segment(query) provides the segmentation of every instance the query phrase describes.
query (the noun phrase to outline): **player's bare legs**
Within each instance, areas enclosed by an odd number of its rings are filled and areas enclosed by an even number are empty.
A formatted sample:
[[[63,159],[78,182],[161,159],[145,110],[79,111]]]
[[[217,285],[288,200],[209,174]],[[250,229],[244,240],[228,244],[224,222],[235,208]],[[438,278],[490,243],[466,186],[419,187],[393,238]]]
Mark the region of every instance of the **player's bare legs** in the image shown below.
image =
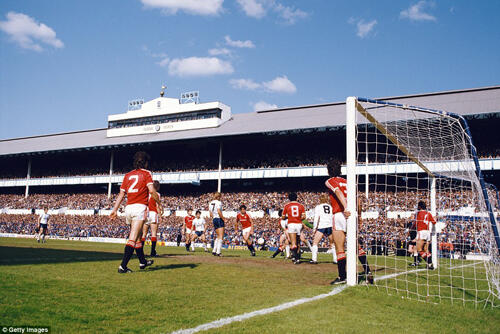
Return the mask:
[[[309,263],[316,264],[317,264],[317,258],[318,250],[318,246],[324,235],[322,232],[316,230],[314,235],[313,238],[313,244],[311,248],[312,256],[311,262]]]
[[[290,246],[289,244],[287,232],[286,231],[282,233],[279,240],[279,246],[275,253],[270,257],[275,258],[278,254],[283,252],[283,250],[286,250],[286,258],[288,259],[290,256]]]
[[[220,253],[222,246],[223,239],[224,233],[224,228],[222,227],[217,229],[216,230],[216,242],[218,242],[218,246],[216,252],[216,254],[220,256],[221,252]]]
[[[41,237],[44,229],[42,228],[40,224],[39,225],[38,229],[39,227],[38,235],[37,239],[39,243],[41,241]]]
[[[253,231],[253,226],[248,233],[243,233],[243,240],[247,247],[250,251],[252,256],[254,256],[256,255],[255,250],[253,246],[252,238],[251,238]]]
[[[151,232],[151,251],[150,255],[151,257],[155,257],[157,255],[156,250],[157,238],[158,224],[156,223],[152,223],[150,228]]]
[[[344,247],[346,236],[344,231],[334,230],[332,234],[336,250],[337,256],[337,262],[339,277],[331,283],[334,284],[345,283],[346,279],[346,256],[345,252]]]
[[[204,231],[200,238],[202,242],[203,246],[205,252],[208,252],[207,244],[206,235],[205,237],[205,233]]]
[[[144,248],[144,247],[146,240],[149,228],[149,225],[147,224],[143,224],[143,229],[141,241],[142,245],[143,250]]]
[[[297,233],[288,233],[288,238],[290,241],[290,246],[292,255],[292,259],[295,263],[296,260],[298,260],[298,249],[297,242],[298,238],[297,237]]]

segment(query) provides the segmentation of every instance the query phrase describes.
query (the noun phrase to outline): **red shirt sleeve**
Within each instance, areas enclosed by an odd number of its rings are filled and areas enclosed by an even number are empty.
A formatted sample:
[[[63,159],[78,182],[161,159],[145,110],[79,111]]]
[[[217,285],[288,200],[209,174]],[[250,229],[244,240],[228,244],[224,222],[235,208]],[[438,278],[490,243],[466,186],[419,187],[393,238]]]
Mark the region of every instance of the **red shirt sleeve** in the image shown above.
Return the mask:
[[[148,171],[146,174],[145,179],[146,185],[153,184],[153,181],[151,173]]]
[[[336,189],[339,189],[339,185],[340,186],[335,178],[329,178],[325,183],[326,187],[332,191],[333,192],[335,192]]]
[[[128,179],[125,177],[128,175],[125,175],[123,179],[122,183],[120,187],[120,190],[122,190],[126,192],[127,194],[127,189],[129,188]]]

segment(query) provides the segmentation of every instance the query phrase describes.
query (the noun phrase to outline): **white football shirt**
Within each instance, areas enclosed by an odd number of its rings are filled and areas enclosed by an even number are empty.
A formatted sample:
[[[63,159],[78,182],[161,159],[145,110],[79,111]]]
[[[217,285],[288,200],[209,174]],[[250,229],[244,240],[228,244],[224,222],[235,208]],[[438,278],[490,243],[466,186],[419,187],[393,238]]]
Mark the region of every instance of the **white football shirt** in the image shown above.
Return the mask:
[[[222,212],[222,205],[221,201],[217,200],[214,200],[210,202],[209,206],[209,210],[211,213],[213,218],[220,218],[218,211],[220,209]]]
[[[333,210],[331,206],[331,205],[324,203],[317,205],[314,210],[314,228],[316,229],[333,227]]]
[[[50,215],[47,213],[42,213],[40,216],[40,224],[46,225],[47,223],[48,225],[48,219],[49,221]]]
[[[195,227],[195,231],[204,231],[205,229],[205,219],[202,217],[193,219],[193,226]]]

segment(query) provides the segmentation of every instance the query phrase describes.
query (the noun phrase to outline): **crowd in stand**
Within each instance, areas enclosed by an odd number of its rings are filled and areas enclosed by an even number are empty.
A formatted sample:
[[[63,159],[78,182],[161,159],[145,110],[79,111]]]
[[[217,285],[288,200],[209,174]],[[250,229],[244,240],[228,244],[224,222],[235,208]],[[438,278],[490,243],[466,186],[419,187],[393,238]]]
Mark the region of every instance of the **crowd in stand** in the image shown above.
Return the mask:
[[[414,211],[418,201],[428,199],[428,192],[370,192],[368,199],[361,195],[361,211],[378,211],[378,218],[360,220],[360,236],[365,246],[372,249],[385,250],[401,248],[402,243],[409,241],[409,226],[410,218],[386,218],[389,211]],[[269,246],[277,246],[280,234],[278,218],[272,218],[269,214],[279,209],[287,202],[286,192],[235,192],[223,194],[224,211],[236,211],[242,203],[246,204],[249,211],[264,211],[264,218],[253,218],[255,238],[263,237]],[[126,238],[129,229],[121,219],[110,220],[108,216],[95,214],[87,215],[75,215],[55,214],[50,219],[50,234],[65,237],[101,237]],[[25,199],[22,195],[2,194],[0,198],[0,208],[27,209],[48,207],[52,209],[68,208],[81,210],[110,209],[115,200],[115,195],[109,200],[105,194],[34,194]],[[171,216],[163,217],[159,229],[161,241],[175,241],[181,232],[183,219],[175,215],[175,211],[184,210],[189,207],[196,209],[205,209],[212,197],[209,193],[194,193],[187,196],[163,195],[162,200],[164,208],[171,210]],[[464,245],[470,250],[479,250],[480,242],[483,228],[479,228],[481,222],[462,220],[440,220],[447,225],[440,235],[442,242],[452,241]],[[0,232],[10,233],[33,234],[36,228],[38,216],[33,214],[23,215],[14,215],[0,214]],[[446,209],[453,211],[465,207],[470,207],[474,204],[472,191],[443,191],[438,193],[438,210]],[[234,219],[228,218],[225,240],[226,245],[242,245],[241,235],[236,232]],[[317,205],[321,192],[298,192],[300,202],[309,210]],[[492,197],[492,205],[497,208],[496,200]],[[209,228],[207,234],[211,236],[210,224],[207,224]],[[320,246],[324,247],[328,246],[325,240]]]
[[[106,194],[79,193],[81,194],[33,194],[26,198],[22,195],[6,194],[0,194],[0,208],[21,209],[42,208],[46,206],[52,209],[58,209],[65,208],[79,210],[111,209],[117,195],[113,194],[109,200]],[[414,211],[419,200],[428,200],[429,193],[422,191],[379,192],[370,192],[368,198],[360,194],[361,203],[363,211],[375,211],[379,212],[390,211]],[[245,204],[249,211],[263,211],[267,213],[280,209],[287,201],[287,192],[270,192],[263,191],[259,192],[229,192],[223,194],[224,211],[237,211],[241,204]],[[456,189],[458,191],[439,191],[437,196],[438,210],[456,210],[466,207],[479,207],[478,198],[472,191]],[[184,210],[189,207],[204,210],[212,198],[210,193],[192,192],[188,195],[162,195],[162,201],[164,208],[173,211]],[[319,202],[320,191],[298,192],[298,200],[308,209],[314,208]],[[494,207],[498,207],[493,192],[490,196]]]

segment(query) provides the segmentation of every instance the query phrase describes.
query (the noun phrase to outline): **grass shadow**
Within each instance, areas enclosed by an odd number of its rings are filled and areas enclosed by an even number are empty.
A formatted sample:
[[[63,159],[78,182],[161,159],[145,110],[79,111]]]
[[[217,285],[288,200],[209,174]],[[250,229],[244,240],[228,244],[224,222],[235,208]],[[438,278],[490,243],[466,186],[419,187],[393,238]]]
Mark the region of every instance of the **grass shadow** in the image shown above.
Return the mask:
[[[190,263],[186,263],[184,264],[173,264],[157,266],[154,266],[147,268],[147,271],[166,270],[173,269],[188,268],[193,269],[200,265],[198,264]]]
[[[63,263],[81,262],[100,261],[113,261],[122,259],[122,254],[110,252],[99,252],[76,250],[54,249],[47,248],[19,247],[0,246],[0,265],[15,265],[38,264]]]

